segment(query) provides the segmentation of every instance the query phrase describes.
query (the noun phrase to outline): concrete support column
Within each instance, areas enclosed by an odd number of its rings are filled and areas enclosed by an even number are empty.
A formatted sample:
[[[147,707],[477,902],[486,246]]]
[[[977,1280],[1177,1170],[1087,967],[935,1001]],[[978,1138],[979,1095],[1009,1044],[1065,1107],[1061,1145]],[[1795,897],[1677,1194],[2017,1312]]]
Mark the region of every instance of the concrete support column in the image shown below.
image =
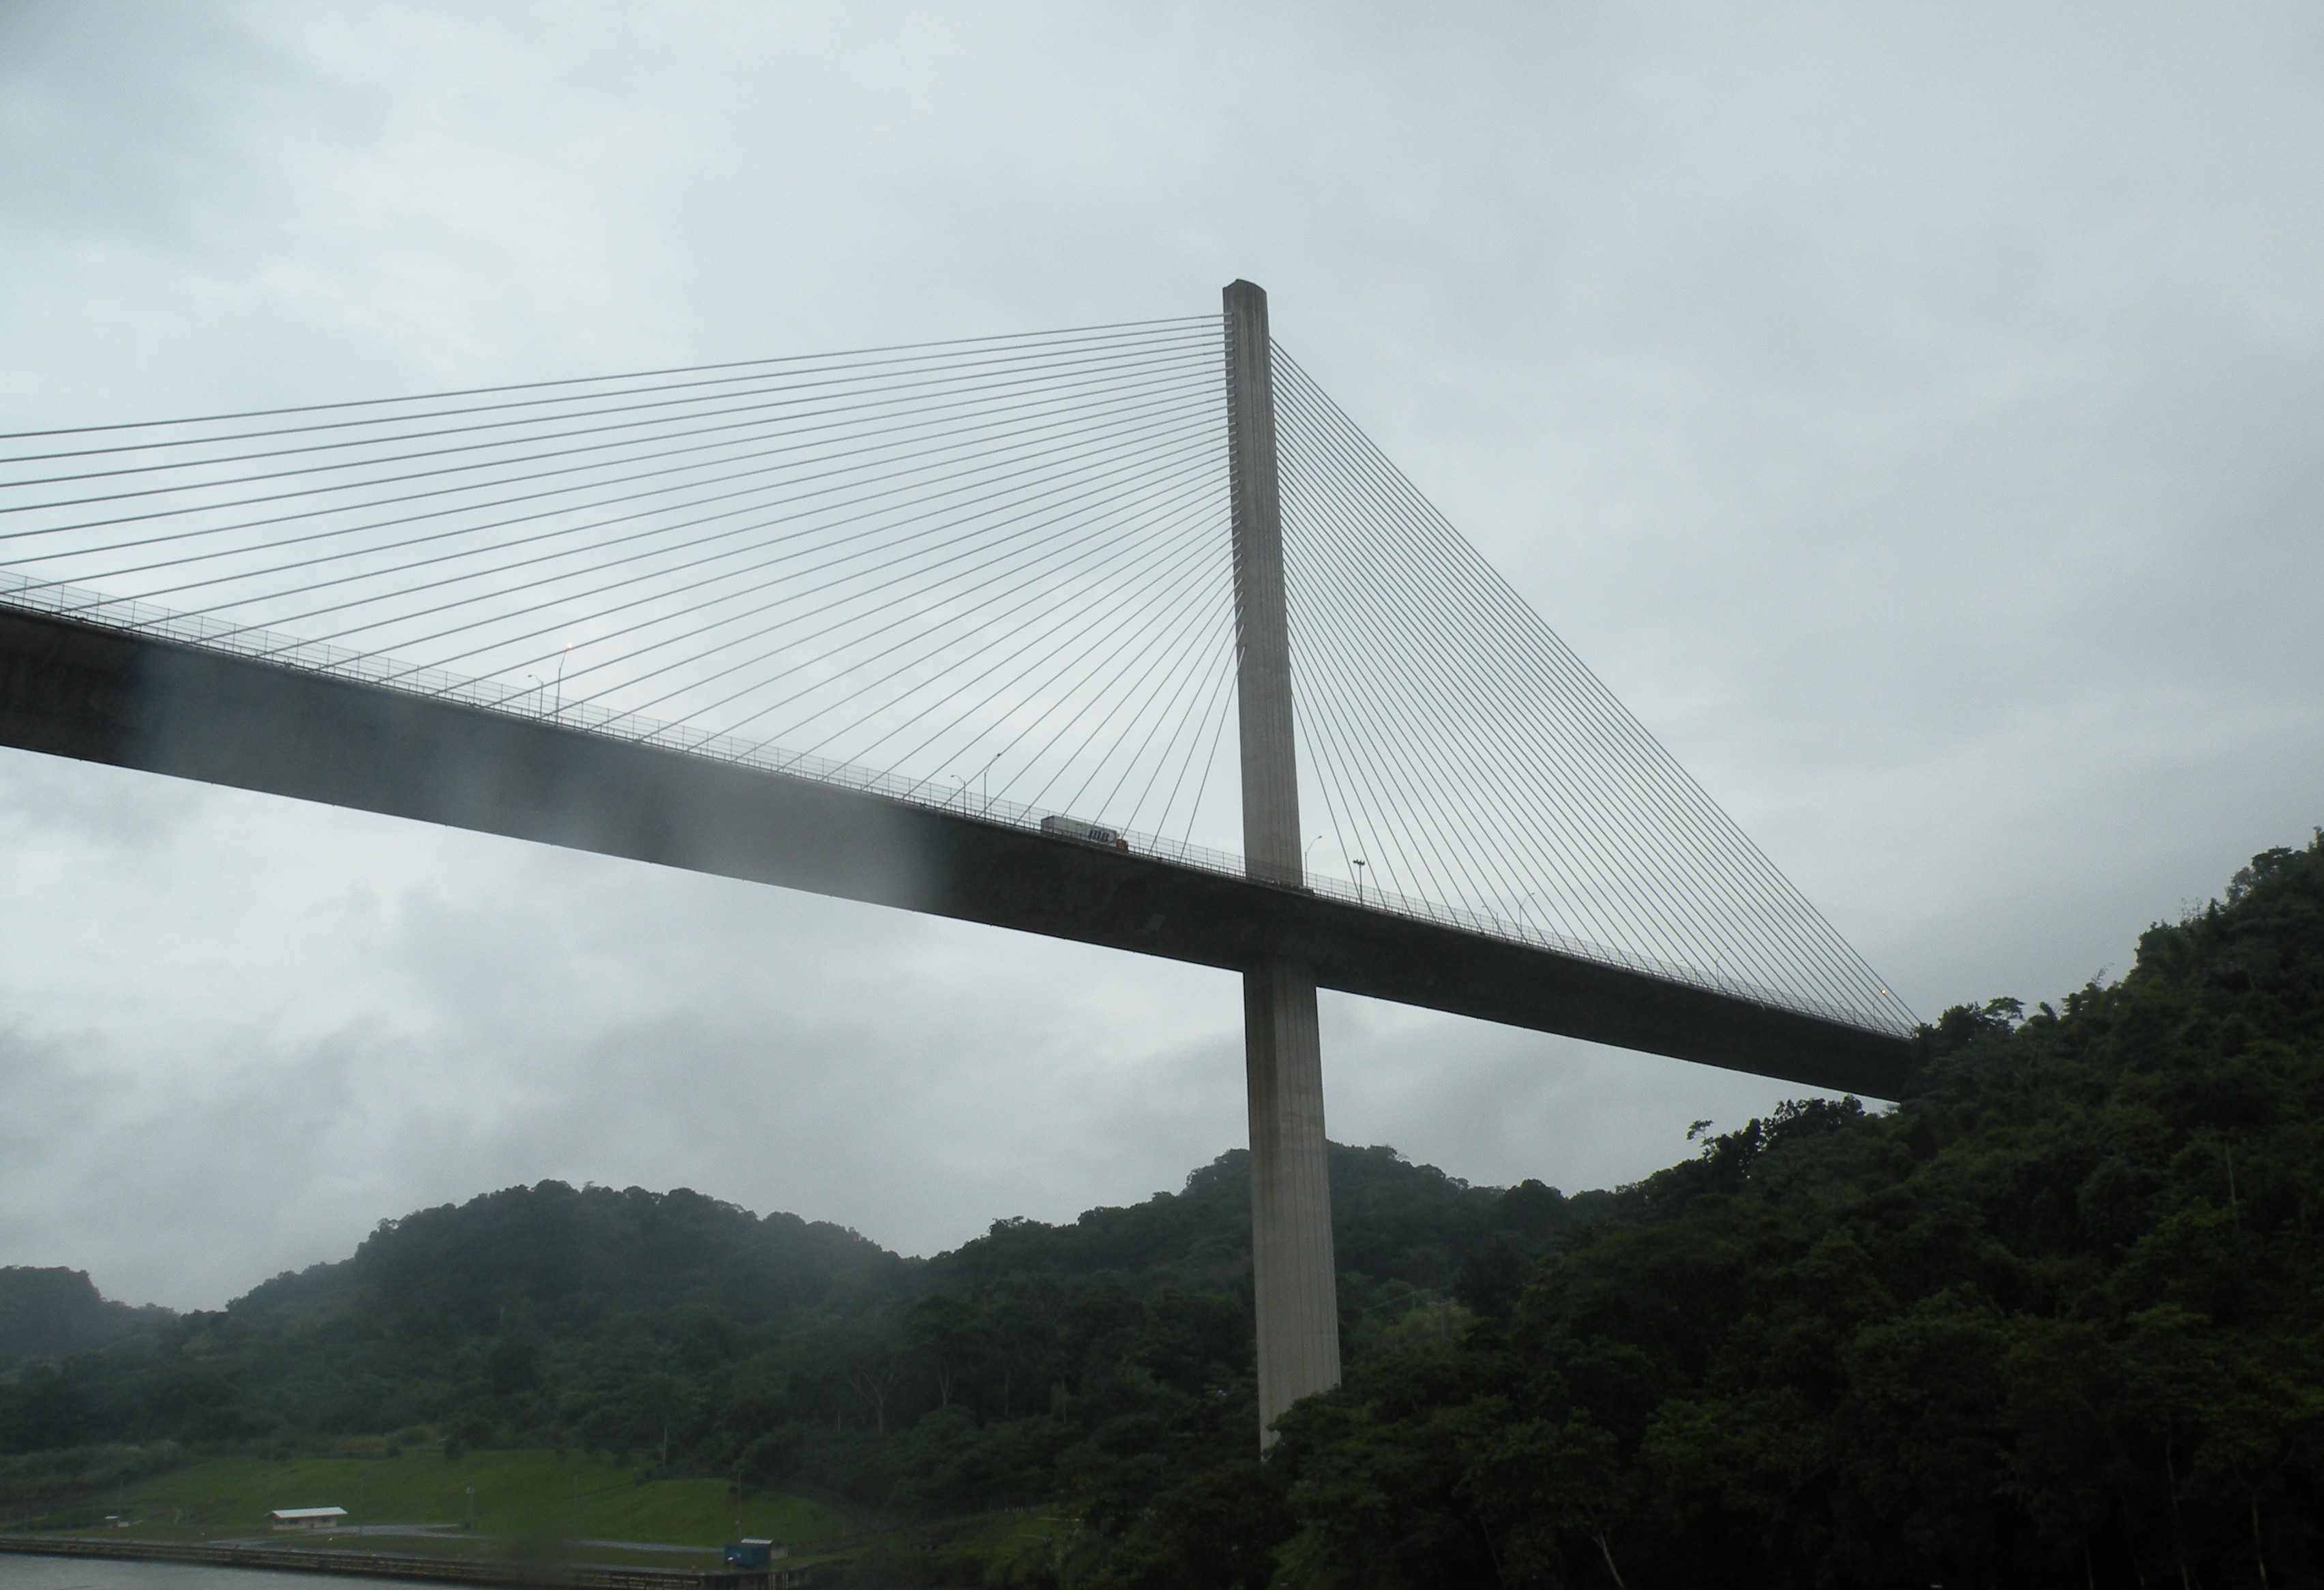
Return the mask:
[[[1310,969],[1294,963],[1276,962],[1243,974],[1250,1143],[1258,1375],[1262,1450],[1274,1442],[1273,1421],[1292,1401],[1338,1384],[1341,1375],[1335,1274],[1314,979]]]
[[[1250,1114],[1260,1446],[1271,1445],[1273,1421],[1291,1402],[1340,1381],[1336,1299],[1314,980],[1310,967],[1279,960],[1246,968],[1244,997]],[[1240,280],[1224,290],[1244,849],[1249,876],[1296,888],[1304,883],[1267,301],[1263,290]]]

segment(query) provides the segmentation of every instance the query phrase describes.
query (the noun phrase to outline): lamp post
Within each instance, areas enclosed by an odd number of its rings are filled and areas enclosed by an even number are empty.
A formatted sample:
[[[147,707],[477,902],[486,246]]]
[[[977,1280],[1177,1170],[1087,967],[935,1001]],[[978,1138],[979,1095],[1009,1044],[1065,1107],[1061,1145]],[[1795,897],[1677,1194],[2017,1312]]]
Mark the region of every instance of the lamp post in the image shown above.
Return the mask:
[[[1355,869],[1355,882],[1359,904],[1362,904],[1363,895],[1363,869],[1368,865],[1367,862],[1361,858],[1351,858],[1351,866]]]

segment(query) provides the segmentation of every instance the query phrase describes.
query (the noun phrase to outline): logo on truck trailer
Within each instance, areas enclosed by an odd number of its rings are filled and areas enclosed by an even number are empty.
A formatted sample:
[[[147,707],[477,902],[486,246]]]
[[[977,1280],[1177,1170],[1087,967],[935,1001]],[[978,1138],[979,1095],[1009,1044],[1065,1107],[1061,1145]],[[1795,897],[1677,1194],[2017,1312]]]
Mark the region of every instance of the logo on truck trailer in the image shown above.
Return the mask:
[[[1115,830],[1068,817],[1052,816],[1042,818],[1040,829],[1045,836],[1125,853],[1131,849],[1127,841]]]

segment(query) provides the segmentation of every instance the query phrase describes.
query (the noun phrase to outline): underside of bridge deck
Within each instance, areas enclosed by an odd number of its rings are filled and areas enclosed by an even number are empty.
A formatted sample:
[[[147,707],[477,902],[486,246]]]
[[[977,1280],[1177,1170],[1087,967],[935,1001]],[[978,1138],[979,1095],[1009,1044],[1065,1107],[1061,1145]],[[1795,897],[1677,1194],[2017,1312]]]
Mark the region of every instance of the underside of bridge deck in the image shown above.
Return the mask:
[[[1879,1098],[1900,1096],[1911,1063],[1904,1040],[1616,966],[1140,854],[1120,853],[806,779],[46,615],[0,608],[0,744],[837,896],[1230,969],[1287,961],[1313,967],[1319,986]]]

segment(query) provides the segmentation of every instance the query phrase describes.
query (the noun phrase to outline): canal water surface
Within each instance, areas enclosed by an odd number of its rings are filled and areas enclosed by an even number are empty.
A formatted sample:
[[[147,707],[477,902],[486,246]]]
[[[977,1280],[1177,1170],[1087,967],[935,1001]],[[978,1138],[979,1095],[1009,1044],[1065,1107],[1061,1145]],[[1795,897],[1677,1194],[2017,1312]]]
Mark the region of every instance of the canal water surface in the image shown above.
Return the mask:
[[[349,1576],[199,1565],[74,1558],[51,1558],[0,1552],[0,1590],[350,1590]]]

